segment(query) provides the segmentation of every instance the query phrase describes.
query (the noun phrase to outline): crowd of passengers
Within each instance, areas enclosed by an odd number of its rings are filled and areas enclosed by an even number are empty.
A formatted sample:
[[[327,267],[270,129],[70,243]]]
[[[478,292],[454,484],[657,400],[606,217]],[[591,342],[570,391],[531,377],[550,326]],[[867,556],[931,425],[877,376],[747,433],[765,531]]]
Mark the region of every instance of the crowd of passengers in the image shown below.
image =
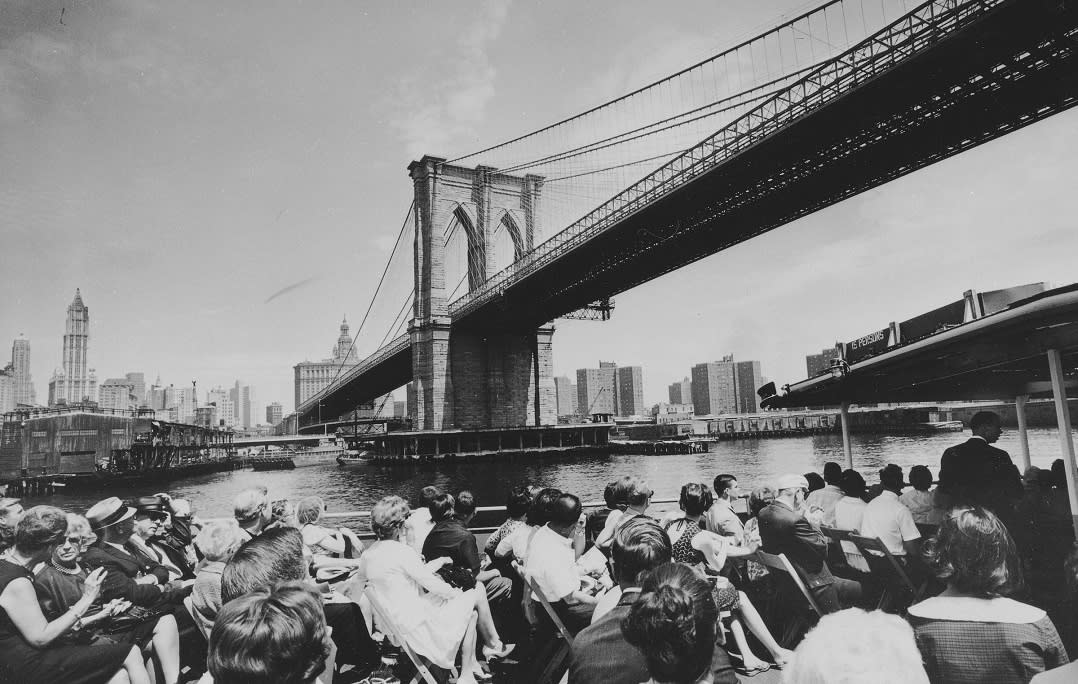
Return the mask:
[[[523,680],[545,669],[562,627],[571,637],[565,677],[570,684],[735,682],[773,670],[786,682],[1020,682],[1069,663],[1067,652],[1047,611],[1028,602],[1023,577],[1050,577],[1041,565],[1058,563],[1058,583],[1046,599],[1072,613],[1078,555],[1067,556],[1066,526],[1051,526],[1066,485],[1032,469],[1022,478],[1006,453],[990,445],[999,438],[999,417],[981,412],[972,421],[973,438],[944,452],[936,488],[929,467],[914,466],[906,483],[902,467],[887,464],[870,488],[860,473],[827,462],[822,474],[787,474],[749,494],[747,516],[737,511],[742,494],[735,474],[682,486],[677,510],[660,515],[651,510],[652,490],[643,479],[629,474],[606,486],[604,508],[586,512],[575,494],[528,484],[513,487],[505,503],[507,518],[480,547],[470,526],[478,503],[468,490],[454,495],[428,485],[412,505],[398,495],[380,499],[370,513],[374,541],[365,546],[351,529],[328,525],[320,497],[273,501],[263,487],[241,491],[234,500],[234,520],[199,522],[187,501],[159,493],[130,503],[107,497],[82,514],[0,498],[0,682],[250,683],[387,682],[380,658],[391,642],[441,673],[459,667],[458,684],[490,681],[494,669],[507,681]],[[885,554],[848,541],[831,544],[836,529],[879,541],[917,589],[904,593],[893,575],[874,571]],[[822,615],[791,652],[774,635],[808,614],[810,596]],[[764,554],[783,555],[803,584],[799,587]]]

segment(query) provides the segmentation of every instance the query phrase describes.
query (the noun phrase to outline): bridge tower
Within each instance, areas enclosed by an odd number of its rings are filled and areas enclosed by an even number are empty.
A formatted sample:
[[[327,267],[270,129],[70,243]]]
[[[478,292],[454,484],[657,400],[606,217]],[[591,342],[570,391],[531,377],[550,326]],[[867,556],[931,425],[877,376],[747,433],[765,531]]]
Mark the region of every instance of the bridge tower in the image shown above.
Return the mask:
[[[446,270],[446,234],[455,220],[465,232],[467,243],[467,276],[469,293],[508,264],[495,264],[494,254],[495,236],[500,229],[506,230],[513,242],[514,259],[532,248],[538,228],[543,177],[506,175],[490,167],[469,168],[445,163],[444,159],[426,156],[408,166],[415,193],[415,233],[414,256],[415,298],[410,333],[413,364],[413,391],[409,393],[409,412],[419,430],[464,429],[556,424],[556,395],[551,354],[552,326],[529,330],[483,328],[481,323],[463,330],[460,326],[452,332],[447,293]]]

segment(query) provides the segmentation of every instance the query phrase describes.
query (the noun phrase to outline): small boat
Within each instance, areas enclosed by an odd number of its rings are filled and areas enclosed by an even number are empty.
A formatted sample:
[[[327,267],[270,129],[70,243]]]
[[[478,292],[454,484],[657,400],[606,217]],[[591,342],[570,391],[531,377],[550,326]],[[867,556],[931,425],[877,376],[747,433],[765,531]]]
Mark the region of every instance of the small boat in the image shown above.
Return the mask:
[[[360,451],[350,451],[337,457],[336,460],[339,466],[343,467],[348,466],[368,463],[372,457],[370,452],[365,449]]]
[[[254,471],[288,470],[295,469],[296,466],[291,456],[269,456],[267,457],[259,457],[248,460]]]

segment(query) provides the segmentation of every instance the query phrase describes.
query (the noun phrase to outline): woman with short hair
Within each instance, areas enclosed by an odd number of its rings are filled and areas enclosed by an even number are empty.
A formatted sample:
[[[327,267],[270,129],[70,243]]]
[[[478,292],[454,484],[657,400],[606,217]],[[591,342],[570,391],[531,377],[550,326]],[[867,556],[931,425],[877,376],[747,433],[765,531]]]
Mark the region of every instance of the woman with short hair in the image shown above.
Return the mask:
[[[38,506],[27,510],[17,525],[13,546],[0,554],[0,682],[63,682],[67,684],[119,683],[150,684],[139,648],[127,644],[67,645],[56,642],[59,638],[77,628],[100,594],[106,571],[100,568],[87,576],[81,595],[67,610],[49,622],[42,613],[29,569],[51,558],[55,549],[63,542],[68,526],[64,512],[54,507]]]
[[[331,650],[325,617],[321,601],[311,589],[301,582],[279,584],[271,588],[260,588],[231,601],[223,607],[210,635],[207,668],[214,684],[247,684],[251,682],[273,682],[277,684],[311,684],[318,681]]]
[[[194,617],[204,635],[208,634],[212,628],[222,605],[221,588],[222,574],[227,563],[248,538],[234,519],[206,523],[193,542],[203,556],[204,560],[197,570],[191,593],[191,601]]]
[[[482,650],[487,659],[502,657],[510,652],[514,646],[503,644],[495,627],[482,583],[466,591],[451,587],[435,571],[448,563],[449,558],[440,558],[424,564],[418,553],[405,540],[405,522],[410,514],[408,504],[398,496],[387,496],[376,503],[371,512],[371,527],[377,539],[360,558],[357,574],[344,591],[355,599],[369,589],[380,605],[392,609],[392,616],[409,646],[439,667],[447,669],[452,667],[459,651],[463,661],[459,684],[475,684],[477,674],[482,672],[475,659],[476,625],[487,644]]]
[[[712,681],[712,666],[719,612],[712,595],[710,584],[686,566],[676,563],[667,563],[656,568],[645,576],[641,588],[641,593],[622,622],[622,631],[627,641],[643,653],[651,677],[650,684],[701,684]]]
[[[930,680],[934,683],[971,684],[990,681],[996,684],[1026,684],[1036,673],[1070,662],[1053,623],[1043,610],[1006,597],[1023,584],[1015,545],[1005,526],[990,510],[977,506],[955,509],[941,521],[937,536],[926,543],[926,556],[937,577],[948,585],[941,595],[910,606],[909,615]]]
[[[336,561],[353,559],[361,552],[363,545],[352,531],[342,527],[332,530],[320,524],[327,507],[323,499],[317,496],[301,498],[295,506],[295,514],[305,544],[316,558],[332,558]],[[355,565],[349,562],[335,562],[334,565]]]
[[[615,483],[613,497],[618,508],[610,512],[605,522],[604,527],[595,540],[595,546],[599,547],[604,553],[608,553],[615,534],[620,526],[635,517],[645,515],[654,492],[645,480],[629,475],[618,479]]]

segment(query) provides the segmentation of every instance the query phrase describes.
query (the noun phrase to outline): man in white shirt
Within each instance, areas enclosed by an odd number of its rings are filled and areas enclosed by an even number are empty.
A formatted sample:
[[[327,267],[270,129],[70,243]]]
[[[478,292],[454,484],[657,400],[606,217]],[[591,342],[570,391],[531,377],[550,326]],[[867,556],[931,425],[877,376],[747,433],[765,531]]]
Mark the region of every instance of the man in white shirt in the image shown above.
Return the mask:
[[[429,507],[436,497],[443,493],[435,486],[426,486],[421,490],[417,506],[413,508],[409,517],[405,522],[406,536],[408,543],[422,555],[423,546],[427,536],[433,528],[435,524]]]
[[[904,562],[913,563],[919,558],[921,546],[921,536],[909,509],[899,501],[899,496],[904,486],[902,468],[893,463],[880,470],[882,493],[866,505],[861,526],[861,536],[879,538],[894,556]]]
[[[826,484],[824,488],[811,492],[806,499],[806,509],[810,511],[814,509],[820,509],[819,519],[822,526],[835,527],[835,507],[844,495],[840,485],[843,470],[837,462],[826,462],[823,471],[823,478]]]
[[[717,498],[705,514],[706,529],[722,536],[732,537],[736,545],[741,545],[744,538],[744,525],[733,509],[733,503],[741,496],[736,477],[730,474],[721,474],[715,478],[713,485]]]
[[[580,576],[576,568],[576,557],[573,547],[573,540],[584,533],[581,521],[581,504],[578,498],[571,494],[562,494],[550,505],[550,521],[534,534],[525,563],[525,572],[537,585],[567,628],[574,634],[589,624],[597,599],[593,596],[581,590]]]

